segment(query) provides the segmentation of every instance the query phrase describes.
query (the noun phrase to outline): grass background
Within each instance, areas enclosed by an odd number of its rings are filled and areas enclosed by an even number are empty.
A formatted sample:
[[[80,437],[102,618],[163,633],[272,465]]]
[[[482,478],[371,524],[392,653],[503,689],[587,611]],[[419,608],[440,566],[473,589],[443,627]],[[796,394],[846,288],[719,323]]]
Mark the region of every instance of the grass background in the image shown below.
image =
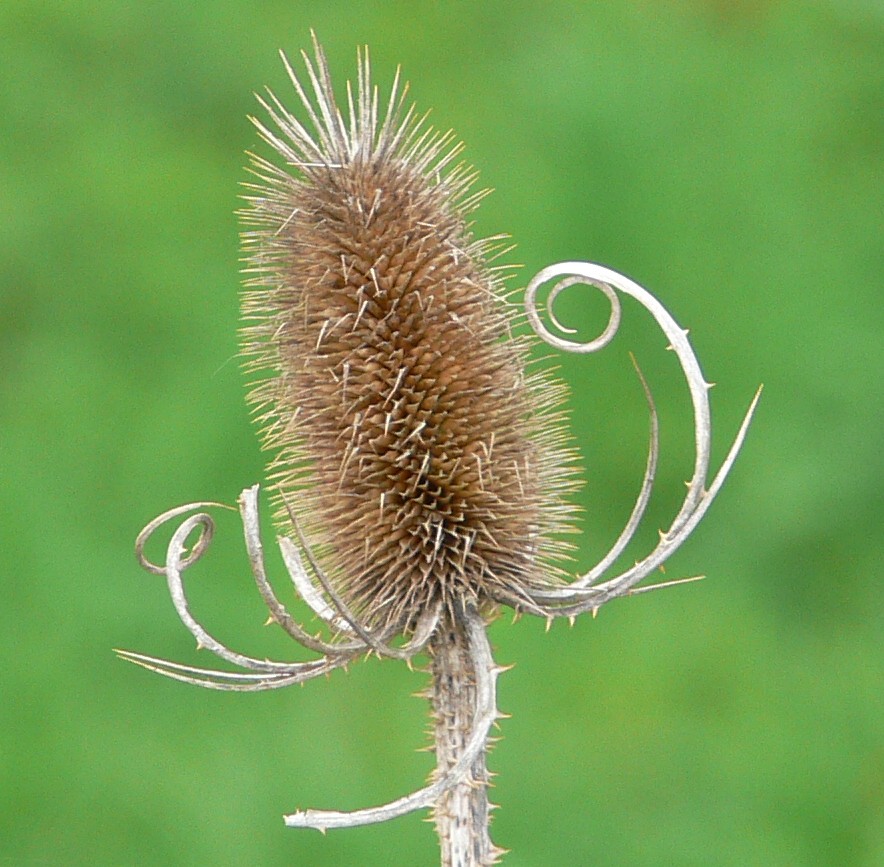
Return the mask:
[[[503,739],[492,755],[499,809],[492,831],[513,865],[875,865],[884,863],[884,647],[881,578],[881,112],[884,15],[873,0],[615,0],[611,2],[101,2],[6,2],[0,5],[0,576],[0,864],[413,865],[437,862],[433,829],[414,815],[386,825],[327,835],[284,829],[280,816],[299,806],[354,808],[397,796],[421,783],[428,769],[420,673],[375,660],[299,689],[243,697],[189,689],[122,664],[110,652],[115,645],[202,663],[171,608],[162,580],[140,572],[132,556],[133,537],[147,520],[174,504],[201,499],[228,501],[263,476],[263,461],[246,411],[236,353],[239,270],[235,211],[255,105],[251,93],[267,83],[293,103],[275,49],[298,53],[316,27],[339,83],[355,73],[355,46],[368,42],[382,88],[399,62],[437,126],[455,128],[494,194],[477,213],[477,232],[513,234],[523,283],[542,266],[563,259],[589,259],[626,272],[657,293],[691,335],[710,380],[719,461],[758,382],[766,385],[762,406],[731,480],[692,540],[669,565],[669,576],[706,572],[705,583],[613,604],[573,627],[503,619],[491,629],[498,661],[517,665],[500,683]],[[635,556],[672,517],[691,467],[687,396],[663,340],[636,305],[626,304],[622,334],[603,354],[559,361],[573,392],[573,423],[586,459],[585,520],[577,566],[594,563],[621,527],[640,481],[647,421],[627,351],[635,351],[659,400],[664,430],[659,492]],[[243,650],[285,656],[292,648],[262,623],[234,518],[221,517],[217,545],[191,578],[193,605],[220,636]],[[562,316],[591,335],[605,319],[603,302],[577,290],[562,300]]]

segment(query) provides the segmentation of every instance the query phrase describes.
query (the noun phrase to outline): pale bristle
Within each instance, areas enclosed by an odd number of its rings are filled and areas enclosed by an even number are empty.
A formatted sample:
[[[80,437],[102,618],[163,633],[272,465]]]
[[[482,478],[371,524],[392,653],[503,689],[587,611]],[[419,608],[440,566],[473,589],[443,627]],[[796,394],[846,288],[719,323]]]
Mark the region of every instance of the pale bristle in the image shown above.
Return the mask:
[[[252,278],[244,300],[244,350],[256,379],[252,394],[266,447],[275,454],[271,469],[284,532],[293,533],[286,505],[293,509],[327,574],[368,625],[409,629],[427,606],[440,601],[452,612],[466,603],[520,599],[523,589],[553,582],[572,511],[564,499],[575,483],[574,459],[558,412],[563,390],[544,375],[525,375],[527,345],[510,334],[515,313],[487,259],[493,242],[473,239],[465,217],[483,194],[470,194],[473,170],[452,163],[459,149],[450,136],[427,130],[411,109],[403,112],[404,92],[395,80],[382,121],[365,54],[360,57],[357,93],[348,92],[346,121],[336,102],[322,51],[317,44],[315,66],[304,56],[313,101],[285,62],[306,116],[304,125],[272,96],[264,103],[276,130],[255,122],[262,136],[295,171],[294,175],[257,156],[251,158],[260,182],[250,188],[244,238]]]

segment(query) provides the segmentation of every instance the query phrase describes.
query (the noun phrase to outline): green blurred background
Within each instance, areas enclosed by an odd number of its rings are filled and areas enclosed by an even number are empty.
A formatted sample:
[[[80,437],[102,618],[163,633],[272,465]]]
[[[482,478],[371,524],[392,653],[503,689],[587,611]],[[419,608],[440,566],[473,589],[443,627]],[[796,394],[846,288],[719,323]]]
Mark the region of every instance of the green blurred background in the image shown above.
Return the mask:
[[[729,483],[691,541],[668,565],[668,577],[705,572],[700,584],[618,602],[573,626],[504,618],[491,628],[497,659],[516,668],[501,679],[502,739],[490,758],[496,779],[494,836],[513,865],[884,865],[884,651],[881,578],[881,127],[884,12],[874,0],[529,2],[4,2],[0,7],[0,477],[3,481],[0,736],[0,864],[428,865],[438,862],[433,828],[416,817],[326,836],[284,829],[280,815],[297,807],[356,808],[389,799],[419,785],[428,771],[422,674],[376,659],[300,689],[238,697],[184,687],[115,660],[113,646],[206,664],[173,611],[162,580],[138,570],[131,549],[140,526],[171,505],[204,498],[227,501],[263,476],[263,459],[244,404],[237,349],[239,267],[236,210],[245,149],[255,146],[253,92],[268,83],[294,105],[276,50],[298,54],[315,26],[339,84],[355,74],[355,47],[368,42],[382,89],[400,62],[417,102],[462,137],[484,183],[497,189],[477,213],[477,233],[511,232],[522,285],[542,266],[563,259],[589,259],[626,272],[657,294],[691,333],[712,391],[718,462],[759,382],[767,386],[758,415]],[[663,339],[638,306],[627,303],[621,336],[601,355],[561,359],[586,468],[585,518],[576,567],[589,567],[618,533],[640,482],[646,433],[646,411],[627,353],[634,350],[659,400],[663,430],[659,492],[634,553],[638,557],[675,513],[692,462],[687,396]],[[249,577],[236,518],[221,516],[216,546],[191,577],[193,604],[218,635],[244,651],[283,657],[295,649],[269,628]],[[590,336],[605,319],[603,302],[576,290],[562,300],[562,316]]]

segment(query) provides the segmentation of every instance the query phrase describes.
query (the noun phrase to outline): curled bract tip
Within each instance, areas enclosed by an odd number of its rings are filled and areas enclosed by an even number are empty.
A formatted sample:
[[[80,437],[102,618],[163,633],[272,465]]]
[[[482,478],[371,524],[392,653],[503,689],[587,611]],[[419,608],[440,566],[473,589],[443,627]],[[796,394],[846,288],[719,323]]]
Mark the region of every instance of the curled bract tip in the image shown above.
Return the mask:
[[[611,549],[597,565],[565,587],[533,592],[532,600],[538,608],[546,607],[551,614],[568,616],[588,610],[593,612],[606,601],[628,593],[678,549],[702,518],[727,476],[741,447],[760,396],[760,389],[753,399],[727,456],[710,483],[708,479],[711,448],[711,412],[708,394],[710,388],[688,338],[688,334],[653,295],[630,278],[602,265],[571,260],[543,268],[530,282],[525,292],[525,308],[528,319],[537,334],[549,344],[565,351],[580,353],[594,352],[606,346],[615,336],[620,320],[619,292],[634,298],[652,315],[667,339],[667,348],[675,352],[690,393],[694,418],[695,446],[694,471],[681,507],[668,530],[662,534],[658,545],[649,555],[618,576],[598,583],[629,542],[637,529],[651,494],[657,462],[658,422],[649,387],[636,363],[651,415],[651,442],[645,476],[638,498],[626,526]],[[542,320],[538,310],[538,294],[542,286],[560,277],[551,289],[546,304],[550,320],[559,330],[568,332],[555,317],[553,306],[562,291],[576,285],[588,285],[603,292],[612,305],[608,324],[600,336],[588,342],[579,342],[554,335]],[[684,582],[667,582],[660,587]]]

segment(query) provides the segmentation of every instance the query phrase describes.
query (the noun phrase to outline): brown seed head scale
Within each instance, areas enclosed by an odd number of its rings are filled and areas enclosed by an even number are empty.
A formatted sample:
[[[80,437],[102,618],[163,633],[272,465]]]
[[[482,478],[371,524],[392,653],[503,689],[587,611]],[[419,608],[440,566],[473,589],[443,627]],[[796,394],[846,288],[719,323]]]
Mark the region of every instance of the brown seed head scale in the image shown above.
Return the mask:
[[[291,535],[295,518],[337,590],[368,627],[410,631],[426,608],[440,602],[452,617],[468,603],[490,612],[497,601],[518,604],[525,590],[556,583],[574,510],[565,498],[576,486],[575,459],[560,410],[564,389],[542,372],[526,373],[528,345],[511,331],[520,313],[506,297],[498,269],[488,265],[502,238],[475,240],[467,218],[485,192],[471,193],[475,172],[455,160],[461,149],[450,133],[436,133],[404,103],[407,90],[395,78],[385,112],[379,112],[377,90],[370,85],[367,51],[359,57],[356,94],[347,86],[346,116],[336,103],[323,51],[314,38],[315,65],[304,55],[311,96],[285,61],[306,116],[303,124],[272,95],[262,101],[274,128],[253,119],[262,137],[285,162],[285,168],[251,154],[257,184],[250,184],[244,241],[250,277],[244,299],[243,349],[256,384],[251,392],[265,447],[273,453],[271,475],[282,532]]]

